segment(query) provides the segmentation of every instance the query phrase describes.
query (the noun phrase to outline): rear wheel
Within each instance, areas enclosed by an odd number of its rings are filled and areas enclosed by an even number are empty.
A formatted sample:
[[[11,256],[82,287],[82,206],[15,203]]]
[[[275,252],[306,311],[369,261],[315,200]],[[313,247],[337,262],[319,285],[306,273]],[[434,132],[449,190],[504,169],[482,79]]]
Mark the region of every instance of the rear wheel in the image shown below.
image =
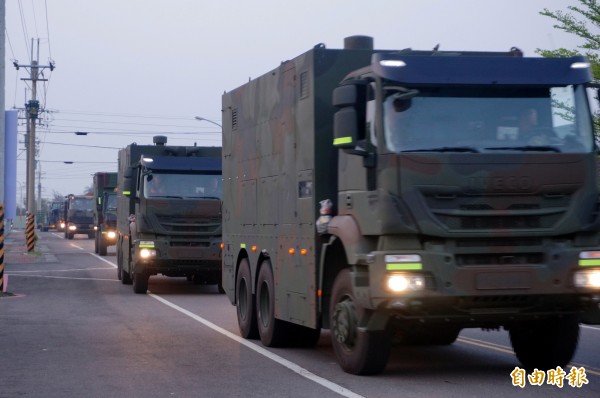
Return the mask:
[[[238,323],[241,335],[247,339],[254,339],[258,337],[258,330],[256,318],[256,310],[254,296],[252,293],[252,283],[250,266],[247,259],[242,259],[237,273],[236,282],[236,292],[237,304],[236,308]]]
[[[531,322],[526,322],[510,327],[509,334],[513,349],[517,357],[527,370],[539,369],[552,369],[559,366],[564,368],[571,360],[575,353],[577,347],[579,334],[579,323],[576,315],[570,315],[563,317]]]
[[[387,364],[391,348],[391,337],[387,331],[367,331],[359,329],[359,319],[364,316],[366,311],[355,301],[350,271],[346,269],[338,273],[333,286],[330,307],[330,320],[332,344],[338,362],[342,369],[347,373],[364,375],[381,373]]]
[[[265,346],[274,347],[286,345],[289,343],[288,337],[291,337],[289,333],[288,323],[275,318],[274,313],[275,297],[273,272],[269,260],[265,260],[261,266],[257,281],[256,302],[258,330],[262,342]]]

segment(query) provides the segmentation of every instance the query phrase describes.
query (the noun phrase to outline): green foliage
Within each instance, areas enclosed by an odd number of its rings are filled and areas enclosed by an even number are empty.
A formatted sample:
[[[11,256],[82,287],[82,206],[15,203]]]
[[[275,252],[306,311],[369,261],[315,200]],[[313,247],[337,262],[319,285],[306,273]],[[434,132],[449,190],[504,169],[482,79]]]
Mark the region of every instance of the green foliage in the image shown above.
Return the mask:
[[[556,21],[554,28],[562,30],[570,34],[576,35],[582,39],[582,44],[575,49],[566,49],[562,48],[555,50],[536,49],[536,53],[544,57],[568,57],[581,54],[586,56],[592,65],[592,74],[595,82],[600,83],[600,35],[593,32],[600,30],[600,5],[597,0],[578,0],[580,5],[567,6],[567,11],[551,11],[546,8],[539,14],[552,18]],[[597,111],[594,116],[594,122],[597,139],[600,132],[600,112]]]

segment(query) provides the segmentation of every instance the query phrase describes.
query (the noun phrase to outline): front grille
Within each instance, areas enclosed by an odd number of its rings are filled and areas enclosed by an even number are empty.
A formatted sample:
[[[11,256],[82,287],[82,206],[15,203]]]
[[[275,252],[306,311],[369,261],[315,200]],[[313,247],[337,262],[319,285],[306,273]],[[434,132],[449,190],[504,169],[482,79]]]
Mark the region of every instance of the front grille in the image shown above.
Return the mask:
[[[551,196],[521,195],[484,195],[480,196],[463,194],[451,195],[445,195],[428,192],[423,197],[428,208],[436,219],[448,229],[455,231],[473,230],[478,231],[551,229],[559,222],[568,209],[570,195]]]
[[[196,219],[190,219],[189,217],[171,216],[157,216],[157,220],[163,229],[168,232],[183,233],[214,233],[218,232],[221,226],[221,218],[216,218],[204,219],[200,220]]]
[[[542,264],[544,261],[544,255],[541,253],[514,253],[510,254],[502,253],[483,253],[475,254],[459,254],[455,255],[456,264],[460,266],[477,266],[500,265],[514,265],[537,264]]]

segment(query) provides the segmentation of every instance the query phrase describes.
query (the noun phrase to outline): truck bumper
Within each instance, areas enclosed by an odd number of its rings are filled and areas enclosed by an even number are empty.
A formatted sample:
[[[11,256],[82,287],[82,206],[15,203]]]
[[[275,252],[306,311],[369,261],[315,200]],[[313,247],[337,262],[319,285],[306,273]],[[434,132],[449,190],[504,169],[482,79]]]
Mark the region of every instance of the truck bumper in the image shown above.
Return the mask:
[[[600,324],[600,286],[576,286],[576,274],[591,271],[600,273],[600,265],[583,265],[581,252],[594,252],[596,248],[580,249],[570,248],[544,256],[544,260],[533,264],[480,264],[458,265],[454,253],[439,251],[413,251],[409,253],[393,252],[372,252],[364,258],[364,265],[356,265],[354,269],[354,284],[358,300],[363,307],[377,310],[384,318],[420,322],[455,322],[465,326],[505,325],[514,321],[576,313],[584,323]],[[393,291],[388,284],[393,276],[400,276],[409,282],[404,290]]]
[[[145,272],[151,275],[156,274],[162,274],[168,276],[192,276],[197,277],[202,276],[208,281],[215,279],[215,283],[220,282],[222,265],[221,264],[221,256],[220,241],[215,240],[202,242],[190,242],[186,245],[178,245],[168,241],[150,240],[140,240],[135,242],[135,247],[134,258],[136,266],[135,272]]]

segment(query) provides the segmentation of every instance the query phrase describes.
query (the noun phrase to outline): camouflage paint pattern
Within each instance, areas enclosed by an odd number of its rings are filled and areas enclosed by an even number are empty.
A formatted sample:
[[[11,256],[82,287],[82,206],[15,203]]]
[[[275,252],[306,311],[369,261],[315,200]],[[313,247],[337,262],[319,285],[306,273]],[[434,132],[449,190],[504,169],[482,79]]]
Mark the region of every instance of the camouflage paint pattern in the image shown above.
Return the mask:
[[[108,239],[107,232],[111,231],[116,232],[116,212],[108,210],[105,206],[109,195],[116,195],[115,191],[117,184],[117,172],[96,172],[93,177],[93,188],[95,201],[94,208],[94,224],[96,228],[95,241],[95,252],[105,256],[107,246],[115,245],[117,239]]]
[[[143,273],[147,275],[162,274],[168,276],[186,276],[200,282],[215,284],[220,283],[221,269],[221,200],[210,200],[198,198],[156,198],[150,201],[141,194],[145,182],[140,170],[140,158],[145,157],[155,157],[168,156],[174,158],[180,164],[185,164],[189,158],[206,158],[221,159],[221,147],[195,147],[156,145],[142,145],[132,144],[119,151],[118,185],[117,190],[117,261],[130,278],[135,273]],[[156,257],[146,260],[139,259],[139,251],[147,242],[152,242],[152,246],[156,251]],[[129,168],[132,172],[129,186],[125,177]],[[129,188],[131,192],[123,192]],[[133,217],[135,222],[131,223]]]
[[[459,327],[502,326],[519,319],[532,319],[538,316],[594,310],[594,306],[586,303],[594,294],[574,289],[571,276],[577,268],[579,251],[597,249],[600,244],[596,155],[592,153],[574,154],[394,154],[378,148],[373,167],[367,166],[363,157],[334,148],[332,92],[347,75],[358,68],[353,77],[369,75],[372,50],[330,50],[320,45],[269,72],[223,95],[223,284],[231,303],[236,304],[236,275],[241,259],[248,258],[254,283],[263,260],[270,259],[275,278],[275,318],[315,328],[328,326],[328,300],[334,277],[342,267],[351,266],[356,299],[362,307],[375,310],[371,318],[360,320],[368,330],[382,330],[397,318],[409,323],[454,321]],[[386,271],[385,254],[416,253],[422,257],[422,270],[427,276],[427,290],[395,295],[383,288]],[[319,236],[314,225],[319,215],[319,201],[331,198],[336,213],[325,236]]]
[[[74,195],[70,195],[65,199],[64,212],[64,217],[66,225],[64,238],[73,239],[74,233],[68,230],[68,225],[76,225],[76,230],[75,234],[87,234],[89,238],[93,237],[94,231],[94,224],[92,208],[94,201],[94,196]],[[89,210],[76,209],[72,206],[75,201],[88,201],[90,205],[85,207]]]

